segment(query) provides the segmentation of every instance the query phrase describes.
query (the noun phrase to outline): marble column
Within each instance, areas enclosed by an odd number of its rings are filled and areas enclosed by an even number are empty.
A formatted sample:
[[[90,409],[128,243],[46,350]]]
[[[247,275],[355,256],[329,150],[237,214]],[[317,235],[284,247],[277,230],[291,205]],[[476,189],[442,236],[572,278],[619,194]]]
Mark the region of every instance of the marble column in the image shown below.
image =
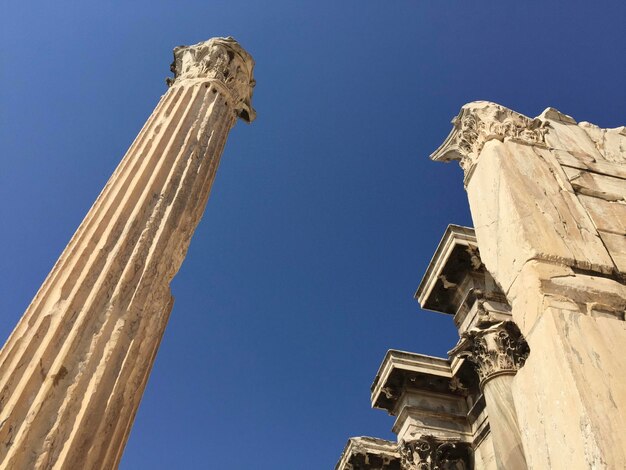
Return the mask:
[[[1,351],[0,366],[0,467],[4,469],[107,469],[117,468],[173,304],[169,284],[183,261],[193,233],[203,213],[229,131],[238,117],[249,123],[255,118],[251,102],[253,85],[253,59],[231,38],[215,38],[200,44],[175,48],[172,69],[176,77],[167,81],[170,86],[69,243]]]
[[[529,353],[528,346],[513,322],[505,321],[493,324],[481,325],[462,334],[460,341],[449,354],[467,359],[474,364],[480,380],[480,385],[485,398],[493,440],[497,466],[504,470],[522,470],[527,468],[511,387],[514,376],[523,365]]]

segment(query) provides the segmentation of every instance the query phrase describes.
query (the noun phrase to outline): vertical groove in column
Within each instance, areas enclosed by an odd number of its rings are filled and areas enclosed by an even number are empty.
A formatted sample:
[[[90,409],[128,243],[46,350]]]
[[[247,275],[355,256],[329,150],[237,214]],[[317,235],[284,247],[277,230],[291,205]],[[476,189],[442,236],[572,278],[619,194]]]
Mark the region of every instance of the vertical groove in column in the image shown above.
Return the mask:
[[[31,323],[25,321],[38,312],[37,304],[41,299],[48,292],[49,288],[71,259],[76,247],[80,242],[98,210],[115,183],[119,174],[130,162],[136,147],[143,142],[148,134],[153,128],[159,113],[166,103],[175,100],[177,95],[168,93],[161,100],[140,133],[131,146],[126,155],[107,183],[90,210],[56,263],[37,294],[27,309],[22,321],[17,326],[10,336],[0,353],[3,359],[0,369],[0,377],[5,373],[7,361],[11,359],[13,355],[8,351],[20,340],[20,336],[27,327],[32,327]]]
[[[176,79],[174,85],[161,100],[85,218],[0,353],[0,443],[0,467],[5,468],[65,469],[86,468],[117,468],[173,304],[169,284],[184,259],[192,234],[203,212],[227,136],[237,114],[250,121],[255,117],[250,102],[253,84],[251,57],[232,39],[217,39],[175,50]]]
[[[124,303],[118,307],[120,315],[110,315],[102,327],[102,333],[92,345],[96,350],[85,363],[86,372],[81,375],[90,378],[90,383],[84,383],[76,392],[81,396],[89,389],[97,390],[95,394],[85,395],[82,401],[83,409],[78,414],[79,420],[86,415],[86,407],[103,407],[107,404],[104,399],[110,392],[114,379],[111,375],[121,369],[123,360],[132,338],[142,339],[141,334],[127,331],[137,322],[139,330],[144,319],[135,318],[137,312],[148,310],[151,306],[142,305],[138,309],[134,304],[148,293],[140,279],[122,279],[126,275],[131,274],[136,278],[141,274],[129,272],[128,267],[133,265],[132,259],[118,283],[117,290],[126,285],[138,285],[128,304]],[[178,154],[176,162],[166,180],[162,194],[173,194],[174,190],[191,185],[198,173],[187,171],[191,162],[197,153],[198,139],[196,135],[197,119],[182,148]],[[173,202],[166,201],[155,206],[155,211],[163,212],[156,218],[162,222],[158,225],[154,224],[151,229],[152,235],[147,236],[142,248],[136,247],[135,255],[139,260],[134,263],[148,269],[150,261],[150,253],[158,243],[159,232],[166,226],[174,226],[167,219],[166,213]],[[92,434],[83,434],[70,440],[75,448],[79,441],[93,438]],[[204,98],[200,97],[202,102],[197,116],[202,116],[210,105]],[[100,375],[91,375],[87,373],[93,367],[104,372]],[[163,284],[169,297],[168,282]],[[74,426],[74,429],[82,429],[84,426]],[[98,385],[96,379],[103,384]],[[184,202],[188,204],[188,198]]]
[[[0,387],[3,391],[3,395],[12,393],[10,386],[6,384],[6,380],[10,379],[15,381],[16,375],[21,369],[16,365],[25,357],[24,363],[33,358],[35,354],[33,348],[40,343],[29,338],[29,332],[33,331],[36,333],[30,333],[31,337],[37,337],[44,333],[47,328],[50,319],[46,322],[46,316],[40,316],[33,319],[38,322],[33,324],[30,320],[30,316],[35,316],[43,309],[35,300],[27,310],[24,319],[20,322],[21,328],[20,333],[26,336],[23,340],[24,344],[24,348],[20,353],[12,354],[12,352],[7,351],[5,362],[10,359],[10,353],[14,356],[12,363],[7,367],[0,371],[0,375],[4,381],[0,381]],[[60,274],[64,274],[61,270],[64,261],[71,262],[73,258],[74,265],[80,261],[81,254],[93,252],[93,246],[83,246],[80,254],[75,254],[72,245],[74,241],[79,242],[82,234],[91,229],[92,244],[98,240],[93,240],[94,236],[93,231],[89,226],[96,213],[100,207],[96,202],[94,209],[94,213],[90,212],[72,240],[55,266],[52,273],[48,277],[40,291],[42,296],[48,293],[48,291],[55,287],[55,282]],[[105,217],[110,216],[108,212],[99,215],[98,222],[102,222]],[[127,154],[121,165],[132,159],[133,155]],[[110,207],[118,202],[117,197],[108,203]],[[132,172],[127,172],[126,178],[134,176],[134,171]],[[103,196],[107,196],[104,190],[99,200],[103,200]],[[56,300],[48,298],[48,303],[52,303]],[[64,273],[66,278],[72,273]],[[7,369],[13,371],[12,374],[7,373]],[[125,189],[124,187],[117,193],[121,193]],[[0,399],[0,405],[4,402]],[[69,267],[64,268],[69,271]],[[43,328],[40,326],[43,322]],[[64,253],[68,253],[67,257]],[[11,338],[16,334],[14,333]]]
[[[129,381],[134,384],[139,380],[137,386],[143,389],[149,371],[139,363],[135,369],[129,369],[133,366],[129,361],[128,366],[128,372],[122,371],[119,376],[117,385]],[[205,188],[202,194],[206,193],[211,187],[206,185],[206,180],[210,175],[206,174],[212,171],[219,159],[212,159],[199,162],[201,167],[206,167],[201,173],[194,183],[194,187],[190,190],[192,194],[197,194],[201,188]],[[119,439],[127,440],[127,430],[130,426],[130,422],[128,425],[123,425],[119,420],[115,432]],[[221,138],[215,139],[211,137],[208,152],[209,154],[213,154],[220,151],[218,150],[222,147]],[[165,234],[160,238],[168,244],[171,244],[171,238]],[[140,332],[137,337],[148,338],[152,336],[152,335],[148,333]],[[214,129],[213,132],[219,136],[223,135],[222,130],[220,129]],[[136,346],[140,347],[149,346],[145,341]],[[156,251],[159,251],[158,244],[154,244],[152,248]],[[170,247],[166,246],[161,249],[170,252]],[[108,462],[109,458],[113,458],[109,452],[105,462]],[[195,225],[199,216],[194,220],[195,215],[191,217]],[[156,354],[158,343],[154,345],[154,354]],[[119,435],[118,433],[120,428],[123,428],[123,434]],[[203,209],[203,203],[201,202],[197,207]],[[158,336],[155,341],[160,341],[160,336]],[[179,186],[179,190],[187,186]],[[105,423],[101,423],[101,428],[103,427]],[[189,171],[196,171],[195,168]],[[115,448],[115,444],[110,447]],[[148,324],[145,328],[149,328]],[[223,123],[226,121],[219,121]],[[185,242],[181,245],[184,246]],[[224,127],[230,127],[230,125]],[[180,213],[182,215],[188,215]]]
[[[82,328],[82,321],[87,315],[93,300],[110,298],[100,290],[107,286],[103,279],[112,275],[114,267],[120,268],[131,254],[128,244],[134,244],[140,235],[141,225],[131,216],[128,220],[121,216],[124,211],[133,206],[135,212],[141,209],[146,210],[140,203],[148,197],[141,185],[136,184],[131,199],[127,198],[127,204],[117,208],[109,223],[126,226],[125,232],[129,232],[129,226],[133,226],[134,231],[124,237],[122,233],[111,241],[111,252],[97,250],[97,260],[91,253],[89,267],[84,278],[77,280],[68,296],[68,303],[63,309],[63,313],[55,314],[63,324],[62,328],[52,329],[52,337],[42,339],[37,350],[33,352],[28,368],[24,372],[24,378],[17,384],[11,401],[5,406],[11,413],[11,418],[3,412],[0,419],[3,425],[0,431],[0,440],[5,439],[5,431],[12,429],[14,433],[22,427],[31,402],[37,402],[41,406],[44,402],[43,391],[57,386],[61,374],[65,380],[66,375],[74,373],[75,369],[70,369],[59,360],[59,355],[64,356],[61,348],[72,351],[73,357],[80,357],[70,346],[73,337],[87,334]],[[166,132],[161,141],[166,139],[169,143],[183,123],[182,119],[171,132]],[[142,175],[150,175],[154,179],[154,172],[163,166],[159,158],[156,169],[151,172],[146,169]],[[41,386],[47,377],[49,384],[42,389],[33,397],[31,391]],[[183,106],[189,103],[186,99],[178,107],[178,114],[183,112]],[[28,420],[33,420],[38,410],[30,410]],[[50,356],[54,362],[46,360]],[[92,279],[87,278],[91,273]],[[181,114],[174,116],[181,118]]]
[[[79,369],[78,364],[84,362],[85,358],[83,350],[85,343],[89,344],[91,337],[102,328],[102,316],[111,313],[110,309],[116,309],[113,298],[108,309],[104,306],[111,295],[111,285],[115,286],[115,279],[122,275],[124,267],[132,255],[136,244],[144,230],[142,222],[156,203],[145,205],[145,200],[149,198],[149,192],[140,187],[136,187],[132,199],[128,199],[127,205],[119,208],[118,216],[112,220],[118,220],[127,227],[118,239],[112,257],[110,255],[101,269],[96,263],[91,263],[91,272],[96,271],[96,278],[89,285],[94,287],[86,290],[86,283],[74,285],[75,298],[69,304],[69,309],[80,308],[82,312],[78,315],[74,328],[54,331],[63,335],[57,339],[53,337],[52,349],[44,352],[55,358],[49,368],[57,377],[43,379],[42,374],[33,374],[30,378],[29,388],[41,387],[33,402],[39,405],[34,409],[22,408],[28,411],[28,420],[36,419],[42,408],[57,409],[61,391],[71,394],[76,385],[71,379],[77,376]],[[171,148],[172,141],[178,137],[184,124],[190,126],[195,110],[193,106],[187,106],[185,111],[181,105],[180,110],[180,121],[170,135],[161,140],[168,140],[167,149]],[[164,178],[163,172],[168,170],[164,162],[165,158],[160,158],[156,167],[149,175],[150,180],[147,186],[151,190],[155,180]],[[122,218],[123,212],[132,206],[133,212],[127,221]],[[42,436],[35,435],[30,439],[24,435],[26,446],[33,440],[41,440]],[[188,105],[196,94],[191,90],[186,94],[190,98],[181,103]],[[45,428],[33,429],[30,425],[27,429],[31,432],[37,431],[47,433]],[[22,438],[24,426],[20,426],[16,439]],[[11,418],[16,421],[21,420],[19,415]],[[109,295],[102,292],[108,287]],[[59,379],[57,370],[64,376]],[[22,402],[22,406],[29,407],[28,403]],[[78,341],[84,342],[82,347]]]

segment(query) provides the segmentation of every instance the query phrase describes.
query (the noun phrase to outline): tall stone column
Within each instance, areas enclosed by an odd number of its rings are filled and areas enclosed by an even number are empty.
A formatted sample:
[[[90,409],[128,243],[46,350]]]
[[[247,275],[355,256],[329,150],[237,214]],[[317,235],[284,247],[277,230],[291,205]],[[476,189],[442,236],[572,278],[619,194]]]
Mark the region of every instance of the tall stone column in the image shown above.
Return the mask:
[[[450,354],[468,359],[475,365],[486,402],[494,445],[497,467],[503,470],[525,470],[527,466],[512,393],[512,381],[519,368],[524,364],[529,352],[528,346],[515,325],[510,320],[489,325],[481,325],[462,334],[460,341]]]
[[[250,123],[254,118],[251,100],[253,85],[253,59],[231,38],[217,38],[192,46],[175,48],[172,67],[175,77],[167,82],[170,86],[73,237],[1,351],[0,358],[0,467],[4,469],[111,469],[117,467],[173,304],[169,284],[183,261],[193,233],[203,213],[227,136],[238,117]]]

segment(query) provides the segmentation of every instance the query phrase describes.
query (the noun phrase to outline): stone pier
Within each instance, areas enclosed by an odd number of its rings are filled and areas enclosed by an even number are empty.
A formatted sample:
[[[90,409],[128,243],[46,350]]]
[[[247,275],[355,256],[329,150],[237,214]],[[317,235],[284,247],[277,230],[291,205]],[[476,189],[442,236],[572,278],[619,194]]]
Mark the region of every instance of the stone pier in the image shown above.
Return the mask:
[[[485,470],[604,469],[626,469],[626,357],[622,352],[626,338],[626,128],[604,129],[586,122],[577,123],[574,119],[550,107],[534,120],[494,103],[481,101],[466,104],[452,122],[454,128],[440,148],[430,157],[436,161],[458,161],[464,171],[464,179],[475,229],[449,225],[415,295],[423,309],[451,315],[461,339],[445,359],[389,350],[372,386],[372,405],[397,417],[392,430],[397,436],[402,470],[445,468]]]
[[[256,116],[250,102],[254,85],[252,58],[231,38],[216,38],[200,44],[174,49],[173,78],[167,81],[170,86],[69,243],[1,351],[0,362],[0,469],[110,469],[117,468],[173,304],[169,284],[183,261],[193,233],[203,213],[229,131],[238,118],[250,123]]]
[[[512,318],[530,346],[530,356],[510,384],[528,468],[609,469],[626,468],[626,357],[622,352],[626,340],[626,128],[603,129],[587,122],[580,122],[550,107],[534,119],[494,103],[480,101],[465,105],[453,122],[453,129],[446,141],[431,157],[437,161],[459,161],[465,173],[465,183],[482,261],[504,293],[511,307]]]

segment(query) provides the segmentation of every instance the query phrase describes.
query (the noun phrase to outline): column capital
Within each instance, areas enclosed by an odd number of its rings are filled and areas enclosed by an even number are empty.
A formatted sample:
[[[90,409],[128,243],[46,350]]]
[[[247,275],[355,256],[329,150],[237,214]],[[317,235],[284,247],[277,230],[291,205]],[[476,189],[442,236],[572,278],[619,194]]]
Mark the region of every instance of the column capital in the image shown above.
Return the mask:
[[[433,470],[446,469],[471,470],[473,467],[473,455],[470,443],[454,440],[444,439],[429,435],[423,435],[419,439],[408,441],[402,441],[399,445],[399,451],[403,470]]]
[[[174,74],[174,78],[167,78],[167,83],[170,87],[190,83],[210,81],[222,85],[223,90],[228,92],[232,99],[232,104],[238,117],[247,122],[251,122],[256,118],[256,113],[251,104],[253,89],[256,83],[253,76],[254,60],[231,36],[226,38],[215,38],[190,46],[179,46],[173,49],[174,60],[170,68]]]
[[[487,323],[471,329],[461,335],[460,339],[456,346],[448,353],[451,357],[456,356],[467,359],[474,364],[480,379],[481,388],[489,380],[499,375],[508,374],[515,374],[524,364],[530,352],[528,345],[516,325],[510,321],[504,321],[493,324]]]
[[[459,162],[465,174],[465,183],[467,184],[477,162],[479,154],[486,142],[495,139],[501,141],[512,139],[525,144],[545,146],[545,135],[548,130],[548,122],[538,118],[532,119],[505,107],[492,102],[484,101],[476,101],[464,105],[457,116],[452,120],[453,128],[446,140],[430,157],[433,161],[442,161],[447,162],[455,160]]]

